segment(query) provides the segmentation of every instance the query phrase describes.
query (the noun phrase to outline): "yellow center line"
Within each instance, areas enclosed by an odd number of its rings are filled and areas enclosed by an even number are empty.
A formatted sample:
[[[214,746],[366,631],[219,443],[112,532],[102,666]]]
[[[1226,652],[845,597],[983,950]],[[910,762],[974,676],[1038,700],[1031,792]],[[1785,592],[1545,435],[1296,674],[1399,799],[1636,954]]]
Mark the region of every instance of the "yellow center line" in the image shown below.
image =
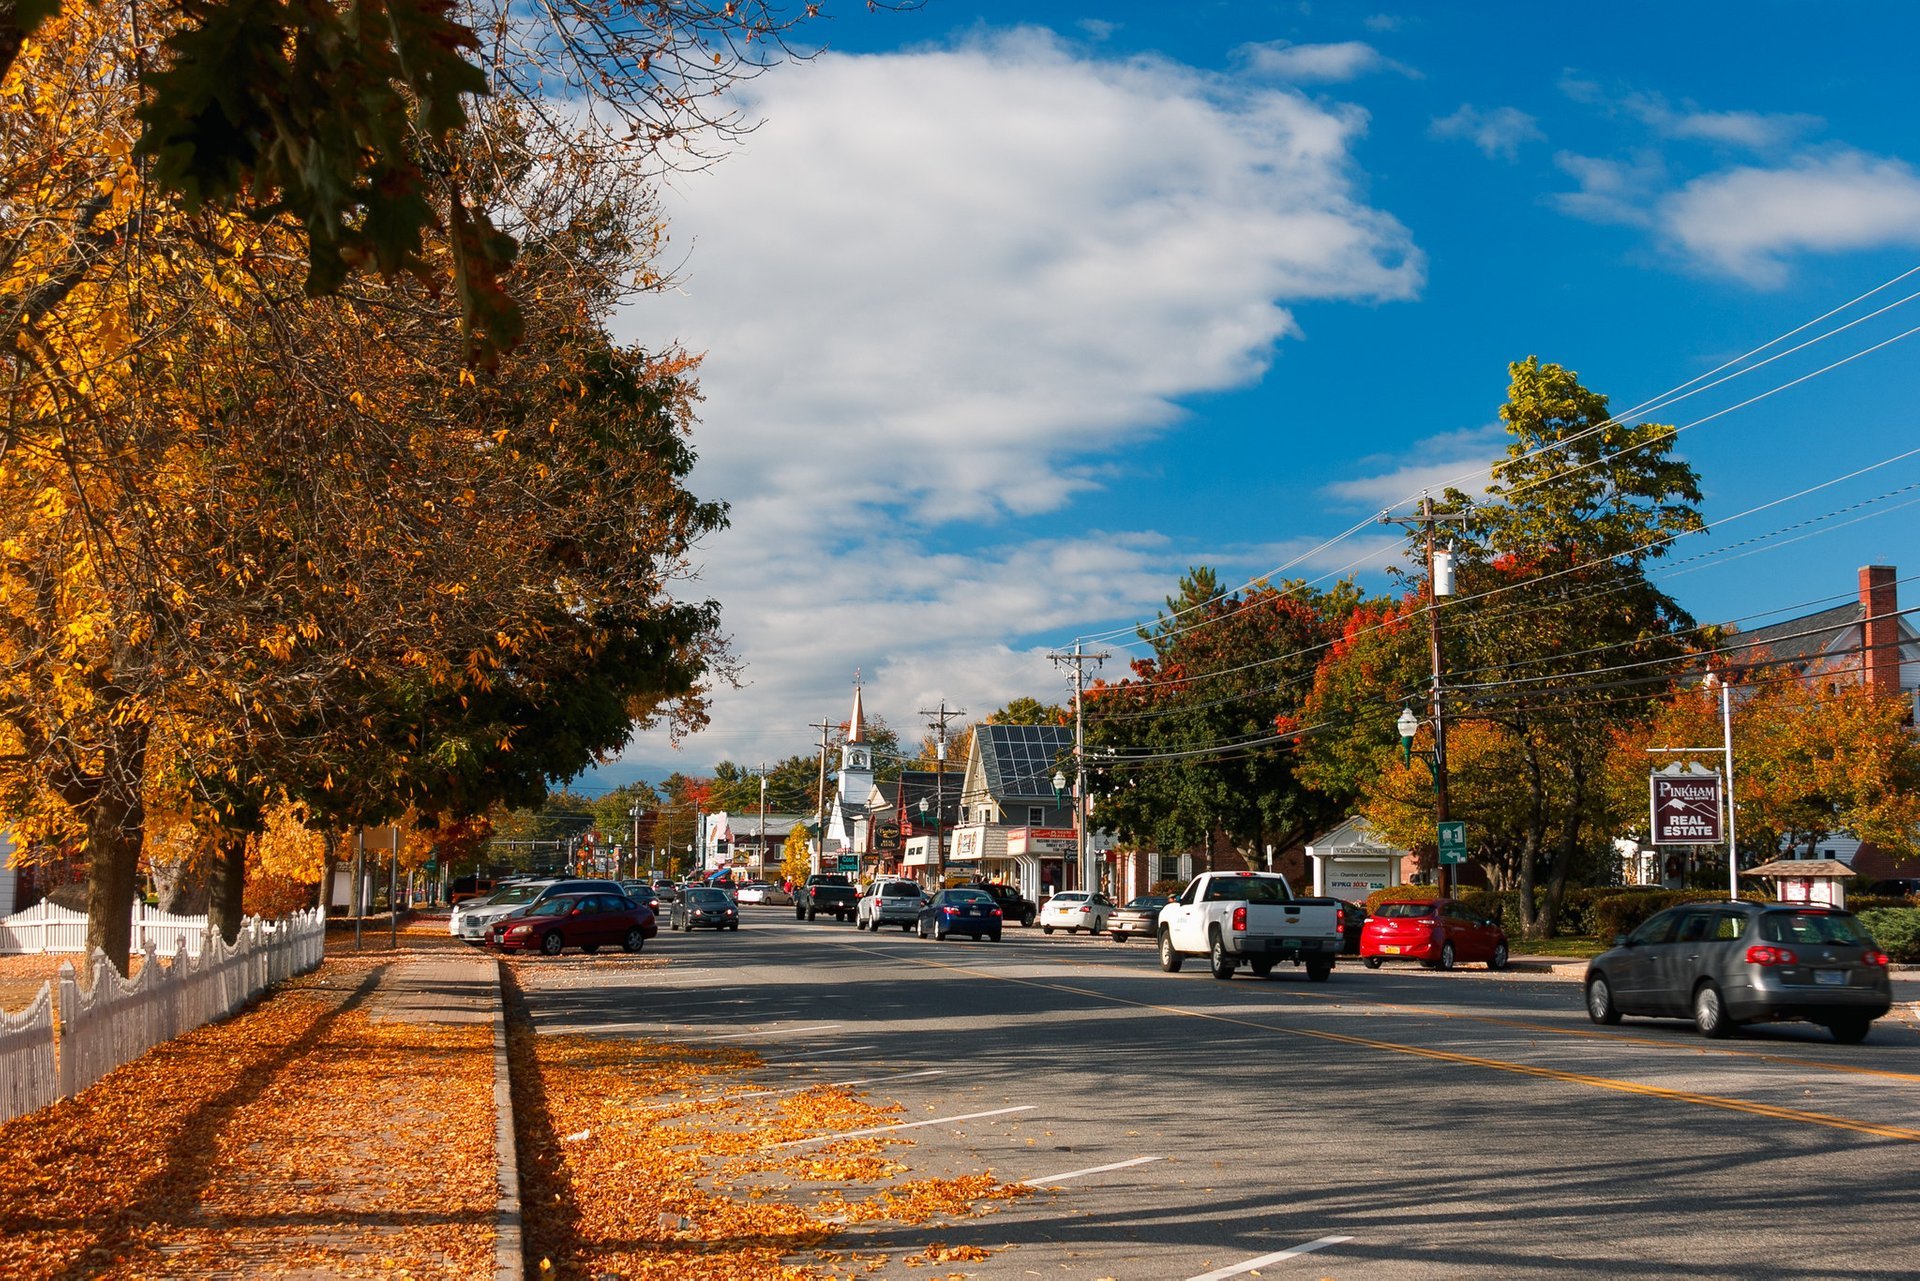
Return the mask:
[[[1269,1033],[1299,1037],[1544,1079],[1575,1085],[1900,1140],[1920,1142],[1920,1130],[1861,1121],[1845,1117],[1526,1064],[1322,1030],[1266,1024],[1238,1017],[1141,1001],[1060,983],[1016,977],[914,956],[916,964],[1178,1016],[1226,1024]],[[898,951],[858,948],[898,959]]]

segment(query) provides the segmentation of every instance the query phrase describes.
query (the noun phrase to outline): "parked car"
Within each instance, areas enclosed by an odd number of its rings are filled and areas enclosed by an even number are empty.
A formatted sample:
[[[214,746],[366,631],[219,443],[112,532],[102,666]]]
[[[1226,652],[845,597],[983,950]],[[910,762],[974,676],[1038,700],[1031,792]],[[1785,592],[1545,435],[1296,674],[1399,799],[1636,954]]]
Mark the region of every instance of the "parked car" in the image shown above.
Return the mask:
[[[557,880],[519,882],[496,889],[487,895],[463,900],[453,905],[448,927],[450,934],[476,945],[482,945],[486,928],[489,924],[512,911],[533,901],[549,885],[556,884]]]
[[[1391,901],[1381,903],[1362,928],[1359,952],[1366,967],[1378,969],[1386,959],[1416,960],[1428,968],[1450,970],[1459,962],[1485,962],[1490,970],[1506,969],[1509,957],[1508,939],[1499,923],[1452,898],[1423,901]]]
[[[1013,886],[1004,883],[980,881],[969,887],[985,891],[1001,909],[1004,921],[1016,922],[1025,927],[1032,927],[1037,919],[1038,907]]]
[[[1891,1009],[1889,960],[1854,914],[1826,907],[1731,902],[1684,904],[1656,914],[1589,963],[1585,981],[1586,1008],[1593,1022],[1614,1025],[1625,1014],[1692,1019],[1703,1036],[1728,1037],[1741,1023],[1802,1019],[1827,1027],[1838,1042],[1853,1044],[1866,1039],[1872,1021]]]
[[[737,930],[739,926],[739,910],[733,898],[721,889],[702,886],[688,886],[671,905],[670,927],[678,930],[689,931],[698,928],[711,928],[719,930]]]
[[[1095,934],[1103,932],[1115,906],[1105,895],[1096,892],[1078,891],[1066,891],[1054,895],[1041,909],[1038,918],[1044,934],[1051,934],[1057,929],[1063,929],[1071,933],[1083,930]]]
[[[1135,935],[1154,937],[1160,909],[1171,901],[1171,896],[1150,894],[1135,897],[1114,911],[1108,919],[1107,928],[1115,942],[1123,942]]]
[[[536,949],[548,956],[559,955],[566,947],[577,947],[589,955],[603,948],[617,946],[629,953],[640,953],[646,939],[655,937],[658,929],[653,911],[635,900],[620,894],[557,894],[527,905],[487,926],[484,943],[510,953]]]
[[[917,931],[920,938],[946,939],[951,933],[964,933],[998,942],[1002,937],[1004,917],[1002,909],[983,886],[966,886],[942,889],[926,901],[917,914]]]
[[[882,926],[898,925],[909,932],[915,928],[920,912],[928,897],[917,883],[905,880],[883,879],[874,882],[863,892],[856,905],[855,924],[857,929],[878,931]]]
[[[1920,897],[1920,878],[1891,878],[1873,882],[1868,891],[1871,895],[1897,897]]]

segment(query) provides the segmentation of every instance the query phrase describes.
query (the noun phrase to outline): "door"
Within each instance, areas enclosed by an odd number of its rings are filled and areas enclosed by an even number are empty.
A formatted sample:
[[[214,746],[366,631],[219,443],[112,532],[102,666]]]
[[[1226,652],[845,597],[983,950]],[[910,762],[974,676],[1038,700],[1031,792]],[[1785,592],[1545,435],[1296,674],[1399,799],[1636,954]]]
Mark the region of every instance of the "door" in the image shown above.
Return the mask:
[[[1672,940],[1655,948],[1651,960],[1652,980],[1650,998],[1659,1012],[1680,1015],[1690,1014],[1694,984],[1706,971],[1716,912],[1710,907],[1684,909],[1680,915]]]
[[[1608,963],[1607,975],[1612,984],[1616,1004],[1624,1013],[1659,1013],[1659,1007],[1653,995],[1655,957],[1659,950],[1671,942],[1681,914],[1681,909],[1667,909],[1644,922],[1627,936],[1626,946],[1615,959]]]

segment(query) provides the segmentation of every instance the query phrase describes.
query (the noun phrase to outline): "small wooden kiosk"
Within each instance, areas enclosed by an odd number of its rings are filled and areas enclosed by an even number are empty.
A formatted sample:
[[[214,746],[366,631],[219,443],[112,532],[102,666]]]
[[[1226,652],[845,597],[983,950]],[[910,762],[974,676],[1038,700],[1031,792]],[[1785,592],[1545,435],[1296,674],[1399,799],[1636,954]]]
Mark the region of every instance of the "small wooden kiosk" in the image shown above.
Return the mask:
[[[1846,904],[1845,883],[1856,875],[1846,863],[1830,859],[1778,859],[1742,872],[1743,876],[1764,878],[1776,882],[1774,896],[1781,902],[1828,906],[1844,909]]]

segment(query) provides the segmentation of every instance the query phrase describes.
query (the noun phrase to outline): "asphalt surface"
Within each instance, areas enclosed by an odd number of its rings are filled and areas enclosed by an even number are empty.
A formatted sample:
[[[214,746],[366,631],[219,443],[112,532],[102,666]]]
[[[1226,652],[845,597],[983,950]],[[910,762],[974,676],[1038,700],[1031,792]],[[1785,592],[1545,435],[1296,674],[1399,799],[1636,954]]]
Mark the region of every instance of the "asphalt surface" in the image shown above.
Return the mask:
[[[795,922],[788,908],[748,908],[740,932],[668,934],[647,945],[676,963],[579,982],[592,957],[558,960],[551,985],[529,972],[528,1001],[540,1030],[727,1041],[760,1050],[768,1089],[850,1079],[920,1122],[892,1154],[924,1176],[987,1172],[1043,1191],[955,1225],[863,1228],[841,1244],[871,1250],[916,1249],[931,1240],[979,1245],[994,1253],[963,1268],[972,1277],[1152,1278],[1653,1277],[1911,1278],[1920,1273],[1914,1230],[1920,1179],[1920,981],[1899,979],[1896,1008],[1861,1046],[1841,1046],[1812,1025],[1778,1024],[1708,1043],[1684,1023],[1635,1019],[1603,1029],[1585,1019],[1577,980],[1471,968],[1445,973],[1344,962],[1324,985],[1285,965],[1270,979],[1215,980],[1197,959],[1176,976],[1160,973],[1151,946],[1009,928],[1003,942],[923,941],[896,929],[873,935],[830,921]]]

